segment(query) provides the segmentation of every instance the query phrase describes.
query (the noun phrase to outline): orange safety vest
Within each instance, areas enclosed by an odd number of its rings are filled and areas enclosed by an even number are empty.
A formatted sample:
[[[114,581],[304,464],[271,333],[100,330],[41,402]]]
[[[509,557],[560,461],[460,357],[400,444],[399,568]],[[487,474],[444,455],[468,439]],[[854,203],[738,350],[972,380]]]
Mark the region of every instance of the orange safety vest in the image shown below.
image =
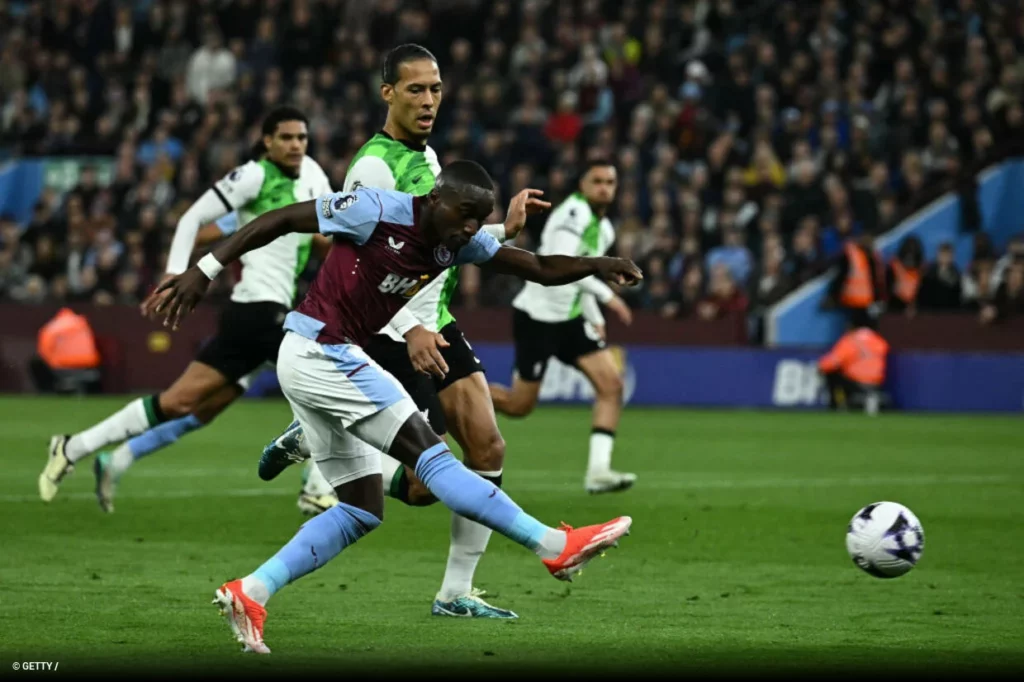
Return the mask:
[[[865,385],[881,386],[885,379],[886,361],[889,345],[879,334],[868,328],[859,328],[844,334],[827,355],[819,360],[819,369],[825,373],[838,371],[851,380]]]
[[[844,248],[849,264],[849,270],[841,292],[840,301],[843,306],[851,308],[868,308],[874,301],[874,290],[868,258],[863,251],[852,242],[847,241]]]
[[[895,277],[894,287],[896,296],[905,303],[908,304],[915,302],[921,279],[921,273],[919,269],[915,268],[912,269],[906,268],[898,258],[894,258],[890,263],[892,269]]]
[[[85,317],[77,314],[68,308],[63,308],[38,332],[37,343],[37,353],[51,369],[87,369],[96,368],[102,363],[92,331]]]

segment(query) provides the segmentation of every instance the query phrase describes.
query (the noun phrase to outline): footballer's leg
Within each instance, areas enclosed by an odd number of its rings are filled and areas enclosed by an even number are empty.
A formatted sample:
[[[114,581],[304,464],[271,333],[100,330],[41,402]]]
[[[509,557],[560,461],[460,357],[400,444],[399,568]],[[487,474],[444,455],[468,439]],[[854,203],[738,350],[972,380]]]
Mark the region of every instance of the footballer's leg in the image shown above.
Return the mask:
[[[524,380],[517,372],[510,387],[494,383],[489,384],[489,390],[494,409],[498,413],[510,417],[520,418],[528,416],[535,408],[537,404],[541,385],[541,381],[532,381]]]
[[[195,411],[183,417],[163,423],[123,443],[111,452],[105,451],[99,453],[94,461],[97,500],[102,510],[109,513],[114,511],[113,501],[117,483],[132,464],[148,455],[172,444],[188,433],[209,424],[244,392],[244,383],[238,382],[221,388],[201,402]]]
[[[287,545],[250,575],[221,585],[214,599],[228,619],[235,637],[250,651],[270,653],[262,638],[268,600],[277,590],[320,567],[382,522],[383,506],[380,459],[369,447],[363,456],[344,458],[336,473],[331,467],[335,443],[350,434],[410,467],[437,498],[454,511],[485,524],[537,553],[552,576],[569,581],[587,562],[629,532],[631,518],[622,516],[604,524],[577,529],[548,527],[522,511],[505,493],[458,462],[397,381],[356,346],[325,346],[289,332],[282,344],[278,365],[279,381],[303,428],[313,454],[332,483],[338,483],[339,505],[305,523]]]
[[[433,495],[454,512],[489,527],[534,552],[552,575],[561,580],[571,580],[586,563],[609,547],[616,546],[619,538],[628,533],[632,520],[626,516],[616,518],[606,523],[574,529],[564,524],[558,529],[547,526],[525,512],[506,494],[489,481],[473,473],[455,458],[446,445],[432,431],[427,423],[409,401],[394,404],[376,415],[353,425],[352,432],[411,468]],[[388,432],[398,421],[401,425],[390,444],[383,442],[381,435]]]
[[[219,370],[194,360],[168,390],[159,394],[133,400],[120,410],[103,421],[73,436],[57,435],[51,438],[47,463],[38,480],[40,496],[46,503],[56,496],[60,482],[74,468],[74,464],[97,450],[140,434],[162,423],[188,415],[206,398],[230,383]]]
[[[511,388],[493,383],[488,386],[494,409],[505,416],[521,418],[529,415],[537,405],[542,380],[546,371],[548,361],[557,349],[556,325],[538,322],[532,319],[523,311],[515,310],[513,314],[513,331],[515,347],[515,371]]]
[[[627,534],[632,521],[629,517],[619,517],[607,523],[576,529],[567,526],[557,529],[546,526],[527,514],[493,483],[475,474],[456,459],[395,379],[364,353],[349,346],[336,361],[341,371],[350,365],[365,397],[372,397],[375,413],[353,422],[349,428],[350,432],[380,451],[389,455],[411,469],[433,495],[454,512],[499,532],[536,553],[553,576],[568,581],[587,562],[606,548],[614,545],[621,536]]]
[[[366,380],[371,378],[359,365],[364,357],[358,349],[352,351],[324,346],[296,334],[288,333],[282,342],[277,367],[281,387],[303,431],[304,439],[317,465],[336,490],[340,500],[336,505],[304,523],[290,541],[252,573],[224,584],[215,593],[214,601],[226,617],[236,639],[243,644],[245,652],[270,653],[263,639],[267,602],[278,590],[321,567],[347,547],[380,525],[384,515],[379,453],[346,431],[353,421],[363,419],[377,411],[379,406],[402,396],[400,387]]]
[[[629,489],[635,482],[636,474],[615,471],[610,467],[615,436],[621,413],[623,394],[623,383],[619,367],[611,350],[601,349],[577,358],[576,365],[587,377],[595,391],[595,398],[589,448],[588,465],[585,480],[585,489],[591,493],[602,493]]]
[[[454,322],[445,326],[441,332],[449,344],[442,352],[450,372],[441,380],[435,380],[446,423],[463,453],[465,465],[472,471],[501,488],[505,445],[497,426],[482,365]],[[453,512],[451,522],[449,553],[442,585],[432,607],[432,614],[442,616],[475,617],[507,619],[518,617],[514,612],[493,606],[482,599],[483,591],[474,589],[472,584],[475,570],[486,549],[492,530]]]

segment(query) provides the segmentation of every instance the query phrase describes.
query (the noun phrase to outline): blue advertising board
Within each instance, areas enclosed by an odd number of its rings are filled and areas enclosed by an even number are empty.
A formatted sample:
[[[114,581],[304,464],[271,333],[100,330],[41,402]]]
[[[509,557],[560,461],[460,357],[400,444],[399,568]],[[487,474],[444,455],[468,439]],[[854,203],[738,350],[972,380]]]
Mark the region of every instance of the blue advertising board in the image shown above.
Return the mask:
[[[826,403],[822,382],[815,365],[822,352],[799,350],[645,347],[614,348],[624,367],[626,402],[634,406],[823,409]],[[910,352],[893,354],[890,359],[886,387],[895,409],[910,411],[968,412],[1024,412],[1024,354],[989,354]],[[540,400],[549,403],[590,403],[594,393],[581,372],[552,359],[542,385]],[[508,382],[512,375],[513,347],[509,344],[480,344],[474,344],[474,351],[487,368],[489,381]],[[249,395],[265,395],[276,391],[276,379],[271,372],[253,384]]]

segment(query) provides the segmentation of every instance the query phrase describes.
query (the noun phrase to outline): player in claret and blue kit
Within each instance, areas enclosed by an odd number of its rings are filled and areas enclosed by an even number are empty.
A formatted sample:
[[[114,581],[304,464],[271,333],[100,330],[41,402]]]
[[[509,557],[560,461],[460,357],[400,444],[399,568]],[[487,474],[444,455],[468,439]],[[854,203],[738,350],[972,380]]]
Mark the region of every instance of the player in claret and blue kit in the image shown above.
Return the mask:
[[[267,600],[282,587],[315,570],[382,523],[384,505],[379,450],[410,467],[434,496],[456,513],[487,526],[535,552],[553,576],[569,581],[588,561],[628,533],[632,520],[624,515],[606,523],[579,528],[547,526],[523,511],[498,487],[464,467],[432,429],[402,386],[361,348],[421,288],[454,264],[475,263],[547,285],[565,284],[593,275],[622,284],[634,284],[643,277],[633,263],[622,259],[539,255],[502,245],[479,227],[494,207],[493,182],[475,162],[458,161],[443,169],[429,195],[417,197],[393,191],[364,189],[334,194],[267,213],[214,249],[194,267],[160,286],[143,307],[176,328],[182,316],[192,310],[223,265],[285,234],[319,232],[334,239],[329,254],[303,302],[287,318],[276,367],[281,387],[305,433],[313,458],[338,495],[339,504],[307,522],[281,550],[252,573],[222,585],[214,594],[236,637],[249,652],[270,653],[263,639]],[[531,211],[546,207],[536,190],[525,190],[516,197]],[[354,446],[353,440],[370,445],[373,449]]]

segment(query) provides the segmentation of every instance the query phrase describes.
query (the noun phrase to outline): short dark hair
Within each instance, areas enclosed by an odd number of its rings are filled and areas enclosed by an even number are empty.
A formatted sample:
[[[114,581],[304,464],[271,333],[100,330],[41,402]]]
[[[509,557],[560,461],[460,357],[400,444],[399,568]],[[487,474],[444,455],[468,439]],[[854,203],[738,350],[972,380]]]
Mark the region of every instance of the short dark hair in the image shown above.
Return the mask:
[[[264,119],[262,125],[262,135],[273,135],[276,131],[279,124],[290,121],[299,121],[309,126],[309,121],[305,114],[297,108],[292,106],[280,106],[270,111]]]
[[[456,160],[443,168],[436,181],[436,186],[439,190],[447,188],[459,192],[472,187],[490,192],[494,192],[494,183],[487,171],[478,163],[468,160]]]
[[[610,167],[615,168],[614,164],[611,160],[604,157],[596,157],[594,158],[590,158],[585,161],[580,171],[579,178],[581,181],[593,168],[600,167]]]
[[[381,76],[383,84],[395,85],[399,80],[399,69],[402,64],[413,61],[424,59],[437,63],[437,59],[426,47],[413,43],[406,43],[398,46],[389,51],[385,57],[382,67]]]
[[[614,168],[615,164],[611,163],[611,160],[603,157],[595,157],[592,159],[588,159],[583,164],[583,168],[580,169],[580,173],[577,177],[577,183],[578,187],[580,184],[590,171],[595,168],[604,168],[609,167]]]

